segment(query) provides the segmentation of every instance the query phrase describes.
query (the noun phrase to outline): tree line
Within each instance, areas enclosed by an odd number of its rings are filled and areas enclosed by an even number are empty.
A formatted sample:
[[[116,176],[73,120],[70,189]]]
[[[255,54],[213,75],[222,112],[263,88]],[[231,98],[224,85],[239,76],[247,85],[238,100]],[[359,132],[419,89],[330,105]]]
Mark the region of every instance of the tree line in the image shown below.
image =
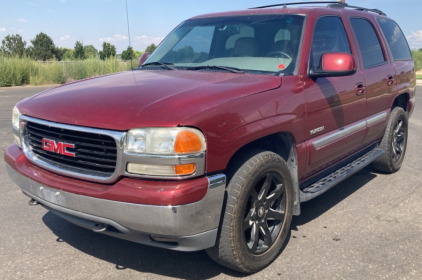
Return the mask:
[[[31,45],[27,46],[26,43],[19,34],[13,35],[8,35],[2,40],[2,44],[0,48],[0,52],[5,56],[12,57],[20,57],[18,58],[28,57],[32,59],[46,61],[55,59],[60,61],[65,60],[81,60],[98,57],[103,60],[117,55],[115,46],[107,42],[103,42],[102,46],[102,50],[98,51],[93,45],[83,45],[81,41],[76,41],[73,49],[65,48],[56,46],[50,36],[40,31],[31,42]],[[121,53],[121,59],[125,61],[139,58],[143,52],[133,50],[132,46],[128,46],[126,50]],[[152,52],[158,47],[154,44],[152,44],[146,48],[145,52]]]

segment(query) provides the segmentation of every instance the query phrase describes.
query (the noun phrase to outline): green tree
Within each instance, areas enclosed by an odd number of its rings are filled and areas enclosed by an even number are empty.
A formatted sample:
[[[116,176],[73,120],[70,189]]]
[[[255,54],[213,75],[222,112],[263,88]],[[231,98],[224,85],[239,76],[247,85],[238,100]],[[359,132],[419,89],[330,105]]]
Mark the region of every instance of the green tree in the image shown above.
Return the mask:
[[[415,66],[415,70],[418,71],[422,69],[422,52],[418,51],[412,51],[412,54],[414,61]]]
[[[135,59],[139,59],[142,55],[144,52],[134,50],[134,53]]]
[[[29,57],[33,57],[32,52],[33,54],[33,47],[31,46],[29,46],[25,49],[24,54],[25,56]]]
[[[122,60],[126,61],[134,59],[135,55],[133,48],[131,46],[127,46],[129,47],[124,51],[122,52],[121,57]]]
[[[78,60],[82,60],[85,59],[85,55],[84,48],[82,43],[78,41],[76,41],[74,49],[74,58]]]
[[[56,54],[56,59],[60,61],[63,60],[64,54],[69,50],[68,48],[60,47],[61,48],[57,47],[55,52]]]
[[[152,44],[148,46],[145,50],[145,52],[150,52],[150,53],[154,52],[157,47],[153,42]]]
[[[4,53],[9,56],[19,56],[19,58],[23,58],[22,57],[25,53],[26,41],[23,41],[21,36],[17,34],[15,35],[7,35],[2,41],[2,45],[0,48],[0,50]]]
[[[75,59],[74,55],[75,51],[72,49],[67,49],[65,53],[63,55],[62,60],[71,61]]]
[[[46,34],[42,32],[38,34],[37,34],[35,38],[31,41],[33,47],[31,53],[32,53],[32,57],[36,60],[42,60],[44,61],[50,59],[55,58],[57,54],[55,45],[52,39]]]
[[[99,52],[100,58],[100,59],[105,60],[107,58],[114,56],[116,56],[116,48],[115,46],[110,44],[111,43],[103,42],[102,49],[103,47],[103,50]]]
[[[92,45],[88,45],[84,46],[85,57],[88,58],[96,58],[98,54],[98,50]]]

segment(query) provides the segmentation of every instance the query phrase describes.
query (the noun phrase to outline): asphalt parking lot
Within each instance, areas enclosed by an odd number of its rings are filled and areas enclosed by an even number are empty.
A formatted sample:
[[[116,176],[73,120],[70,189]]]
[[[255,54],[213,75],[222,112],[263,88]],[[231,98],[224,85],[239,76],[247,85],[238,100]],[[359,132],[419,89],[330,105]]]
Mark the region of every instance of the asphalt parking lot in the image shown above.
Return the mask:
[[[227,279],[232,278],[269,279],[422,279],[422,100],[422,85],[417,90],[417,105],[409,124],[409,134],[407,154],[401,170],[393,175],[377,174],[366,168],[323,195],[302,205],[302,215],[293,219],[289,241],[283,252],[274,263],[262,271],[253,275],[239,274],[216,264],[209,259],[205,252],[185,253],[154,248],[109,237],[75,226],[49,212],[40,206],[28,206],[29,200],[7,176],[4,164],[0,164],[0,279],[161,279],[165,278],[188,279]],[[46,89],[41,87],[19,87],[15,88],[0,88],[0,150],[4,151],[12,142],[11,123],[12,108],[18,100]]]

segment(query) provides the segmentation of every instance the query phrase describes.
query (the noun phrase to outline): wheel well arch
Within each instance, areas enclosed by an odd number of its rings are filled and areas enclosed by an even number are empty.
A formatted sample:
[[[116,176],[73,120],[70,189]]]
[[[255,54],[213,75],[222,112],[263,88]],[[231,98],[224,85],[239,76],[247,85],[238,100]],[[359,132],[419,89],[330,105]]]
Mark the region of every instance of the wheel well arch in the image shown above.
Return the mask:
[[[401,107],[406,112],[408,112],[408,102],[410,98],[410,95],[407,93],[402,93],[395,98],[391,107],[391,109],[394,109],[396,107]]]
[[[246,160],[245,155],[254,150],[262,150],[274,152],[282,157],[286,161],[292,177],[294,201],[293,206],[293,215],[300,215],[300,195],[298,175],[298,167],[296,145],[295,137],[289,132],[280,132],[257,139],[241,147],[233,154],[228,163],[226,169],[226,173],[228,181],[230,180],[232,176],[240,166],[237,166]]]

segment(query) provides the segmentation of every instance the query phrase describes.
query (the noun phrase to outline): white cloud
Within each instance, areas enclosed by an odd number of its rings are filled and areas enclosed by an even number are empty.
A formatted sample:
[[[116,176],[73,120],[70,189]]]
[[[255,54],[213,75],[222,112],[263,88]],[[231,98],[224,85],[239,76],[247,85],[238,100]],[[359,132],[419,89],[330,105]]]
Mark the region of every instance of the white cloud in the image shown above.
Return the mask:
[[[140,43],[149,45],[153,43],[157,45],[165,38],[163,37],[153,37],[145,35],[140,35],[142,36],[136,36],[135,39]]]
[[[60,38],[60,40],[63,40],[61,41],[66,40],[70,39],[70,35],[66,35]]]
[[[117,34],[112,37],[107,37],[98,39],[102,42],[112,42],[122,40],[127,40],[128,38],[128,37],[123,35]]]
[[[419,30],[415,32],[411,31],[412,34],[408,36],[407,35],[407,39],[412,49],[413,48],[418,48],[422,47],[422,30]]]
[[[2,27],[0,28],[0,32],[2,32],[6,31],[6,28]]]
[[[26,22],[28,21],[24,18],[18,18],[17,21],[20,22]]]
[[[24,32],[24,30],[22,29],[18,29],[13,27],[11,28],[10,29],[10,30],[20,33]]]

